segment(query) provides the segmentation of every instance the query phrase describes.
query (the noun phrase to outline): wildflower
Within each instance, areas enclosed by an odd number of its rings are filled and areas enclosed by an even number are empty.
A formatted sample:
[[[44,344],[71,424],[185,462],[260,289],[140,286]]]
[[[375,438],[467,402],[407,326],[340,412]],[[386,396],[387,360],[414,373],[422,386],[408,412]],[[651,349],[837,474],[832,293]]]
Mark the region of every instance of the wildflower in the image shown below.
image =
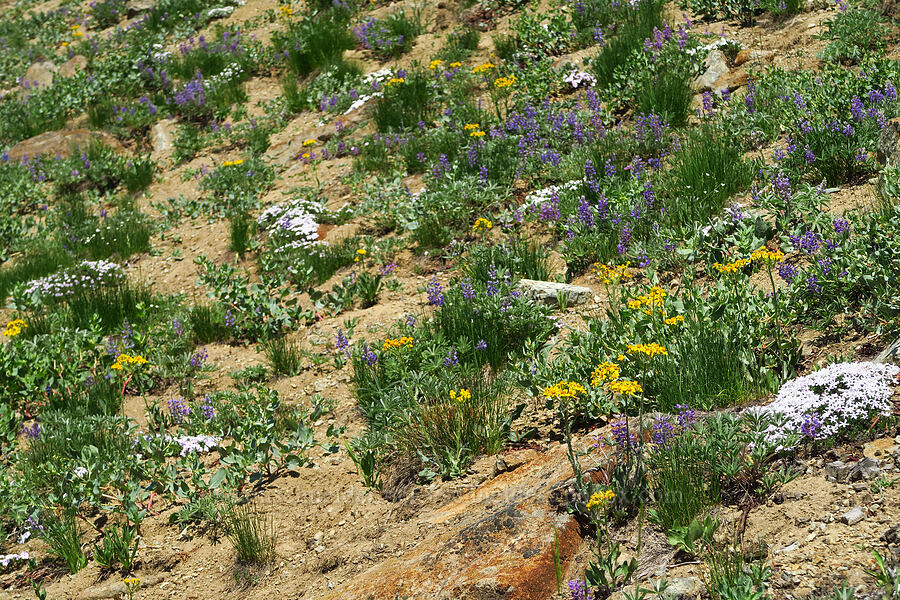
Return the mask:
[[[41,427],[39,423],[35,423],[30,427],[26,427],[23,423],[20,429],[20,433],[24,435],[27,439],[31,440],[35,440],[40,438],[41,431]]]
[[[667,416],[662,416],[656,421],[652,427],[651,438],[652,443],[656,445],[664,448],[668,445],[668,441],[675,436],[675,430],[670,418]]]
[[[342,330],[339,329],[336,334],[335,347],[338,351],[344,351],[349,357],[349,347],[350,343],[348,338],[345,335]]]
[[[478,218],[475,222],[473,227],[473,231],[478,231],[481,229],[490,230],[493,226],[493,222],[485,218]]]
[[[442,364],[446,367],[458,366],[459,362],[457,352],[455,349],[451,348],[444,360]]]
[[[501,77],[495,80],[494,81],[494,86],[501,89],[511,87],[517,83],[517,78],[513,75],[506,77]]]
[[[365,249],[361,248],[356,251],[356,255],[354,259],[354,262],[358,262],[363,259],[367,253]]]
[[[585,582],[580,580],[569,580],[568,585],[571,600],[593,600],[594,596],[592,590],[586,586]]]
[[[487,62],[489,63],[484,63],[473,68],[473,74],[477,74],[485,72],[496,67],[494,64]]]
[[[777,265],[776,269],[781,279],[790,284],[796,277],[798,273],[798,269],[794,265],[784,262],[782,262]]]
[[[585,388],[579,383],[572,381],[562,381],[552,386],[546,387],[543,391],[543,396],[549,398],[576,398],[580,394],[586,394]]]
[[[185,418],[192,413],[191,408],[185,403],[184,399],[176,397],[171,399],[167,402],[170,415],[172,418],[174,423],[179,424],[183,422]]]
[[[316,140],[312,139],[308,139],[303,142],[302,147],[306,147],[311,146],[316,144]]]
[[[643,391],[642,386],[635,381],[627,380],[616,380],[608,383],[606,388],[613,393],[623,395],[634,395]]]
[[[222,163],[222,167],[237,166],[239,166],[243,164],[243,159],[234,159],[236,160],[232,160],[226,161]]]
[[[6,328],[3,333],[6,337],[12,338],[20,334],[22,330],[28,327],[27,323],[21,319],[15,319],[9,322],[8,321]]]
[[[716,262],[712,265],[719,273],[726,274],[730,274],[735,273],[751,262],[751,259],[739,259],[725,265]]]
[[[386,86],[403,83],[405,82],[405,79],[401,77],[394,77],[387,81]]]
[[[362,349],[362,353],[361,355],[364,362],[369,366],[373,366],[377,365],[378,361],[378,356],[365,344]]]
[[[678,411],[677,418],[680,427],[684,429],[690,427],[695,420],[695,411],[687,404],[677,404],[674,408]]]
[[[592,494],[586,506],[588,510],[598,510],[604,506],[615,497],[615,493],[611,490],[604,491]]]
[[[457,68],[461,67],[461,62],[451,62],[449,65],[450,68]]]
[[[184,332],[183,325],[179,318],[174,318],[172,322],[173,330],[175,334],[179,339],[183,336]]]
[[[404,348],[409,349],[413,348],[414,339],[407,336],[403,336],[398,339],[388,338],[383,342],[382,350],[385,351]]]
[[[117,358],[115,363],[111,367],[111,369],[121,371],[123,370],[124,365],[142,365],[150,363],[147,359],[140,355],[136,355],[120,354]]]
[[[435,276],[429,282],[426,287],[428,298],[428,303],[435,306],[439,307],[443,305],[445,301],[442,291],[442,287]]]
[[[771,251],[764,247],[763,247],[751,253],[751,260],[756,261],[762,260],[768,262],[778,262],[784,259],[784,253],[779,250]]]
[[[467,300],[472,301],[475,297],[475,291],[471,281],[467,278],[460,283],[460,288],[462,292],[463,297]]]
[[[433,70],[437,69],[442,66],[444,61],[439,59],[436,59],[429,62],[429,68]]]
[[[627,350],[627,354],[634,354],[638,353],[643,354],[651,358],[658,355],[669,355],[665,347],[654,342],[649,344],[629,344]]]
[[[279,8],[280,15],[286,18],[289,18],[293,16],[293,11],[292,7],[285,5],[281,5]]]
[[[478,123],[469,123],[464,126],[464,131],[477,130],[481,129],[480,128],[480,124]]]
[[[451,389],[449,392],[449,396],[451,400],[455,400],[459,403],[463,403],[467,400],[471,399],[471,394],[470,389],[464,388],[458,391]]]
[[[592,373],[590,384],[592,387],[596,387],[605,381],[610,381],[618,379],[620,376],[620,368],[617,364],[610,362],[601,362]]]
[[[487,348],[487,344],[485,340],[481,339],[475,344],[475,349],[481,351],[485,351]]]
[[[626,271],[631,262],[627,262],[616,266],[610,266],[599,263],[593,264],[593,270],[602,283],[606,284],[615,283],[633,277]]]
[[[681,315],[678,315],[671,317],[664,320],[664,323],[668,325],[675,325],[680,324],[684,322],[684,317]]]
[[[212,404],[210,397],[207,395],[204,396],[200,405],[200,409],[202,414],[205,419],[210,420],[214,419],[215,415],[215,410]]]
[[[194,354],[190,359],[189,363],[191,367],[196,368],[200,368],[204,364],[208,357],[208,352],[206,348],[202,348]]]
[[[478,130],[480,131],[474,131],[470,133],[470,137],[475,137],[479,138],[484,136],[486,132]]]

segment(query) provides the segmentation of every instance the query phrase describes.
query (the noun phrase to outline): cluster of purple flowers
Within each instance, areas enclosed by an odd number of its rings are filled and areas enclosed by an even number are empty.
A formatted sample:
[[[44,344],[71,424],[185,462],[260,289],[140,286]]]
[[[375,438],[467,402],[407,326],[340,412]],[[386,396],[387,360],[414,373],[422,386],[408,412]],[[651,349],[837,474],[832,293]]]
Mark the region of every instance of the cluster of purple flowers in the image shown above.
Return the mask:
[[[200,410],[204,418],[208,420],[211,420],[215,418],[215,410],[211,400],[209,396],[205,395],[201,401],[200,406]]]
[[[345,335],[342,330],[338,329],[335,340],[335,347],[339,352],[343,352],[349,359],[350,353],[350,341]]]
[[[169,400],[167,404],[168,404],[169,413],[174,423],[179,424],[183,423],[186,417],[192,413],[190,406],[185,402],[183,398],[176,397]]]
[[[203,366],[208,357],[208,352],[206,348],[202,348],[192,355],[189,362],[190,366],[194,368],[199,368]]]
[[[430,280],[426,286],[426,291],[428,298],[428,303],[434,306],[441,307],[445,302],[442,285],[438,281],[436,276]]]

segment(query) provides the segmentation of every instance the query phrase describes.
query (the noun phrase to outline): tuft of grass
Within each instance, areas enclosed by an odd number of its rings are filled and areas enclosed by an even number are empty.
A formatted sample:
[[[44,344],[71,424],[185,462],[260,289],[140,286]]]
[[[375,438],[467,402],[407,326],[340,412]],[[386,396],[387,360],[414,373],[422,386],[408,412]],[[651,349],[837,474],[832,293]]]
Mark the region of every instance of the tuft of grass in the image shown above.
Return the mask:
[[[263,352],[271,367],[274,372],[287,376],[294,376],[300,372],[302,364],[302,354],[298,345],[293,341],[289,340],[286,336],[272,338],[263,344]]]
[[[44,521],[43,538],[50,547],[50,553],[65,563],[70,573],[75,574],[87,565],[87,557],[82,547],[81,536],[74,512],[64,512]]]
[[[200,304],[192,307],[189,314],[190,327],[195,340],[199,344],[206,344],[230,339],[232,333],[225,321],[225,311],[219,304]]]
[[[377,129],[382,132],[414,128],[421,121],[428,121],[434,109],[428,75],[419,68],[411,68],[403,82],[396,83],[385,86],[384,93],[375,106],[373,116]]]
[[[229,217],[229,222],[230,240],[229,249],[242,257],[251,247],[255,222],[246,212],[240,211],[235,211]]]
[[[251,565],[264,565],[270,563],[275,557],[275,550],[276,536],[273,517],[267,515],[260,511],[254,503],[235,503],[228,507],[224,512],[226,527],[226,536],[232,544],[237,554],[237,559],[239,563]]]

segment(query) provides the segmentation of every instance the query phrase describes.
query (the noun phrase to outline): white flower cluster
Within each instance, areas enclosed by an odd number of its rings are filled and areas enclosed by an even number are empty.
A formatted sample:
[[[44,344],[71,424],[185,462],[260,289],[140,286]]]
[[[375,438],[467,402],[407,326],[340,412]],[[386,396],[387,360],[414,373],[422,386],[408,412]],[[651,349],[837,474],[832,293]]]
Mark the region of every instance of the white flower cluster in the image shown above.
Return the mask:
[[[267,233],[277,253],[288,250],[305,249],[312,250],[326,242],[319,240],[318,229],[319,225],[316,221],[316,215],[324,211],[325,207],[321,203],[301,198],[269,207],[258,217],[257,222]]]
[[[377,71],[364,75],[362,81],[367,87],[371,88],[372,83],[376,81],[381,82],[385,81],[393,77],[393,71],[388,68],[384,68]],[[344,113],[345,115],[360,108],[371,100],[382,96],[384,92],[378,91],[367,95],[361,94],[350,106]]]
[[[596,78],[590,73],[576,69],[573,69],[570,73],[563,78],[563,81],[569,84],[574,90],[581,86],[589,87],[596,84]]]
[[[64,298],[82,289],[93,289],[119,282],[125,278],[124,269],[116,263],[106,260],[84,261],[78,265],[61,270],[52,275],[30,281],[25,285],[24,292],[26,296],[38,295],[43,298]]]
[[[175,437],[174,440],[181,448],[180,456],[183,457],[190,453],[203,453],[208,452],[216,448],[220,439],[214,436],[204,435],[201,434],[196,436],[186,435]]]
[[[866,362],[835,363],[820,370],[787,382],[782,386],[773,402],[767,406],[750,409],[774,416],[782,416],[785,422],[780,427],[772,426],[766,431],[770,441],[776,442],[793,433],[803,434],[805,429],[814,428],[816,438],[831,437],[851,425],[879,414],[891,414],[894,378],[900,371],[899,366]]]
[[[582,180],[578,179],[569,181],[565,183],[551,186],[537,190],[526,196],[523,202],[523,208],[534,206],[539,206],[549,201],[553,195],[554,192],[559,193],[565,191],[571,191],[576,189],[582,184]]]
[[[688,48],[684,50],[685,54],[692,56],[698,52],[705,57],[708,52],[726,45],[733,42],[724,37],[720,37],[720,38],[706,45],[693,48]]]
[[[17,554],[12,554],[0,555],[0,567],[7,567],[11,561],[18,560],[27,560],[31,557],[27,551],[22,552]]]
[[[244,76],[244,71],[239,64],[232,63],[225,66],[219,73],[204,80],[204,88],[206,91],[213,90],[221,84],[236,80]]]

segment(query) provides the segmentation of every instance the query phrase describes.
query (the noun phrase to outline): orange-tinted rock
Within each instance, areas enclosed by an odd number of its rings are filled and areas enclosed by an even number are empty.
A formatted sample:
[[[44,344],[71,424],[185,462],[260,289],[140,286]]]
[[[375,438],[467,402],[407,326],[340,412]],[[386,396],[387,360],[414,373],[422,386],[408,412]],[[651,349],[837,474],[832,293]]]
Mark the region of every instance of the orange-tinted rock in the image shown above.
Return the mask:
[[[110,134],[103,132],[97,132],[81,129],[46,132],[20,142],[11,148],[8,153],[11,160],[18,161],[24,156],[32,157],[39,155],[59,156],[67,157],[71,155],[74,149],[80,149],[86,147],[93,141],[101,142],[119,152],[124,152],[124,148],[118,140]]]

